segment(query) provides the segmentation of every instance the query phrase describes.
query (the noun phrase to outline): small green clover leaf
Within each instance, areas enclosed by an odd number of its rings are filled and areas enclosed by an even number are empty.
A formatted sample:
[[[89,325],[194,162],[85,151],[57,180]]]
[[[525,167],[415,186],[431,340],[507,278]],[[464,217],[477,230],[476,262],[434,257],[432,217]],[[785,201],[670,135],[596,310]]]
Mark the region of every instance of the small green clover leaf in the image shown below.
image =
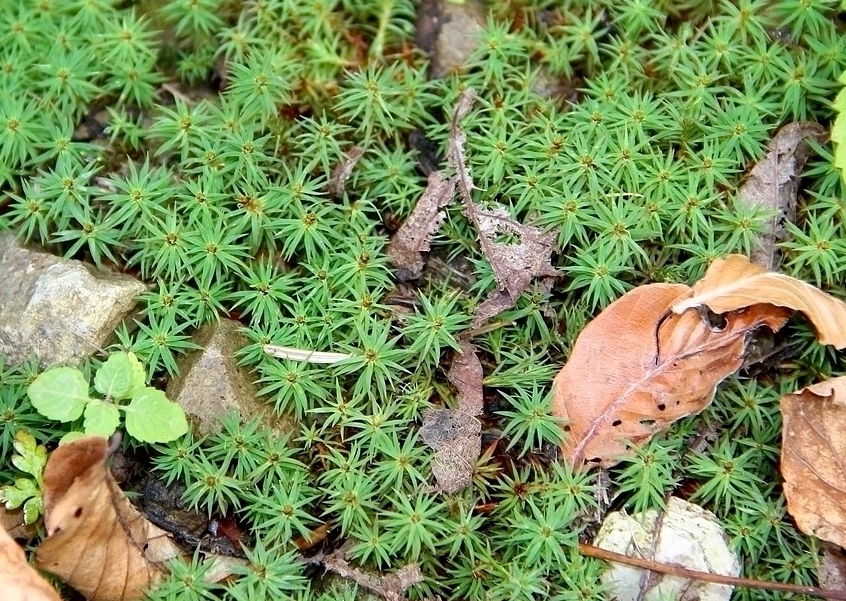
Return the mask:
[[[96,399],[91,399],[84,409],[84,430],[86,434],[101,436],[108,439],[118,428],[120,421],[120,413],[117,405]]]
[[[69,367],[56,367],[48,370],[38,375],[28,388],[28,395],[33,407],[45,417],[62,422],[68,422],[78,419],[82,414],[85,406],[89,400],[89,385],[84,376],[79,370]]]
[[[163,392],[151,387],[147,387],[134,394],[129,404],[124,409],[126,413],[126,429],[128,434],[140,441],[150,443],[162,443],[174,440],[185,434],[188,430],[188,424],[181,406],[169,400]]]
[[[95,389],[109,399],[119,400],[131,398],[133,394],[145,386],[145,369],[133,352],[120,352],[111,355],[96,372],[94,380]]]

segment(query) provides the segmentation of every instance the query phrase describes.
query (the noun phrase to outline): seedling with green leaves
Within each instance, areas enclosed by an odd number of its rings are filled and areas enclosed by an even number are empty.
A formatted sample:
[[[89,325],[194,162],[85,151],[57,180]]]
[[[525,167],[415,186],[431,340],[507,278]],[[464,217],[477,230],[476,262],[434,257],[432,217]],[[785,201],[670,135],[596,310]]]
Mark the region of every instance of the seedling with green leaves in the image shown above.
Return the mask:
[[[83,417],[82,432],[70,432],[63,440],[74,439],[84,434],[110,437],[119,427],[121,420],[120,414],[124,413],[126,433],[139,441],[149,443],[162,443],[174,440],[187,433],[188,425],[183,409],[177,404],[169,400],[163,392],[146,385],[145,369],[139,359],[131,352],[113,353],[98,369],[94,377],[94,388],[103,398],[91,397],[89,383],[82,372],[76,368],[64,366],[52,368],[38,375],[26,391],[34,408],[45,417],[62,422],[73,422]]]
[[[22,429],[17,432],[13,443],[14,451],[11,460],[12,465],[18,470],[30,476],[15,478],[14,483],[0,487],[0,501],[8,511],[22,508],[23,519],[25,524],[33,524],[38,520],[43,510],[42,494],[43,482],[43,473],[47,458],[47,450],[45,446],[37,443],[33,435],[26,430]]]

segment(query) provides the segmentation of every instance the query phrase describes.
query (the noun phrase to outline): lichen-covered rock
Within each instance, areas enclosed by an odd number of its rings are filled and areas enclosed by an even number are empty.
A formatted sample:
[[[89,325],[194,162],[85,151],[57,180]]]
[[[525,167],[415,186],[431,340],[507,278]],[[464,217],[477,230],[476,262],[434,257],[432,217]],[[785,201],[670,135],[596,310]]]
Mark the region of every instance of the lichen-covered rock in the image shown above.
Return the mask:
[[[594,542],[595,546],[622,554],[641,557],[661,563],[676,565],[699,571],[731,576],[740,575],[740,565],[736,556],[728,547],[723,529],[713,514],[696,505],[677,498],[670,498],[663,518],[659,520],[659,512],[654,510],[631,516],[618,512],[608,513]],[[672,599],[679,601],[728,601],[733,587],[698,581],[692,581],[679,577],[653,573],[645,582],[646,595],[640,597],[644,570],[621,564],[611,564],[603,574],[602,581],[608,588],[608,596],[622,601]],[[660,524],[659,533],[655,534],[656,524]]]
[[[196,432],[202,435],[215,431],[221,419],[234,412],[248,420],[258,415],[266,425],[270,425],[272,417],[271,407],[257,398],[257,392],[250,378],[237,364],[236,352],[247,342],[238,331],[241,324],[231,320],[221,320],[220,322],[203,326],[193,338],[193,342],[203,348],[186,355],[178,364],[180,375],[172,380],[166,390],[167,396],[180,404],[192,421]]]
[[[42,368],[57,363],[76,364],[105,346],[117,326],[135,306],[137,296],[145,290],[144,283],[125,275],[95,270],[78,261],[68,260],[20,246],[11,234],[0,235],[0,354],[5,355],[7,362],[17,363],[35,354]]]

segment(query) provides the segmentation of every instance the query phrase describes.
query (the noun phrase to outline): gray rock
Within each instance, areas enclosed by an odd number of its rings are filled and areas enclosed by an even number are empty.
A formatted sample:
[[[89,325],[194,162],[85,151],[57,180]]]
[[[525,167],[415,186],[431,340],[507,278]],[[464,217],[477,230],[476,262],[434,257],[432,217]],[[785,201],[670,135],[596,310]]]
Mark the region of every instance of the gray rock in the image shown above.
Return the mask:
[[[233,320],[222,320],[218,323],[204,325],[194,336],[193,342],[204,348],[188,354],[178,362],[179,376],[170,381],[166,391],[168,397],[180,404],[192,421],[197,434],[205,435],[215,430],[222,419],[234,411],[247,420],[258,415],[267,426],[276,425],[279,431],[278,424],[272,424],[272,407],[258,399],[257,392],[251,380],[237,364],[236,352],[247,342],[237,329],[242,325]]]
[[[42,368],[57,363],[77,365],[86,357],[105,347],[116,327],[135,306],[137,296],[145,290],[145,285],[132,277],[93,269],[78,261],[66,260],[21,246],[11,234],[0,235],[0,345],[0,351],[11,364],[22,361],[35,354]]]
[[[476,0],[466,0],[461,5],[445,0],[423,0],[418,10],[416,41],[417,45],[429,54],[431,62],[430,67],[430,76],[434,78],[441,77],[453,70],[461,68],[480,43],[480,34],[486,21],[486,11],[483,3]]]

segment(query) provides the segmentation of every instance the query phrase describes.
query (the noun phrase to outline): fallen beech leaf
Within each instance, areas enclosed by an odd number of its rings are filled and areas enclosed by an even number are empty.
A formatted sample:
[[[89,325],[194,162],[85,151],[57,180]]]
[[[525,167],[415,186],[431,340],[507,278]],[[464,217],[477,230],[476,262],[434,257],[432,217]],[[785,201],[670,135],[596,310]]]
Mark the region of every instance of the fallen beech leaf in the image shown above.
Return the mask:
[[[827,137],[825,129],[820,124],[809,122],[788,123],[778,131],[769,143],[767,155],[757,163],[736,195],[735,204],[744,205],[771,211],[772,215],[765,223],[765,230],[758,236],[761,246],[753,251],[751,261],[768,269],[775,267],[778,250],[777,243],[787,238],[785,222],[795,222],[797,195],[800,173],[812,152],[806,140],[810,138],[821,142]]]
[[[846,452],[846,377],[838,377],[808,387],[795,393],[781,397],[780,406],[783,417],[783,431],[781,467],[789,513],[793,516],[801,531],[841,546],[846,546],[846,470],[843,463]]]
[[[4,530],[0,528],[0,589],[3,601],[61,601],[58,594],[27,562],[24,552],[10,536]]]
[[[711,402],[718,383],[736,371],[743,361],[747,334],[763,324],[775,331],[782,327],[790,315],[789,311],[766,305],[756,305],[741,312],[727,314],[725,326],[719,330],[710,328],[695,310],[673,315],[669,309],[690,295],[690,287],[678,284],[653,284],[633,289],[610,305],[581,331],[568,361],[554,381],[553,415],[566,420],[567,437],[563,446],[564,458],[575,466],[586,460],[596,461],[607,467],[629,452],[629,443],[641,444],[676,420],[701,411]]]
[[[112,477],[106,465],[108,454],[107,441],[100,437],[86,437],[62,446],[50,455],[44,473],[44,521],[48,536],[36,551],[36,567],[57,575],[92,601],[127,601],[143,598],[145,591],[165,574],[165,562],[182,554],[166,533],[153,525],[132,506]]]
[[[692,307],[706,306],[713,312],[721,314],[763,303],[800,311],[805,314],[815,327],[820,343],[832,345],[839,349],[846,347],[846,303],[834,298],[811,285],[786,275],[767,271],[761,267],[753,264],[743,255],[730,255],[724,259],[718,259],[710,266],[704,278],[693,286],[693,296],[679,301],[672,308],[674,313],[681,313]]]

